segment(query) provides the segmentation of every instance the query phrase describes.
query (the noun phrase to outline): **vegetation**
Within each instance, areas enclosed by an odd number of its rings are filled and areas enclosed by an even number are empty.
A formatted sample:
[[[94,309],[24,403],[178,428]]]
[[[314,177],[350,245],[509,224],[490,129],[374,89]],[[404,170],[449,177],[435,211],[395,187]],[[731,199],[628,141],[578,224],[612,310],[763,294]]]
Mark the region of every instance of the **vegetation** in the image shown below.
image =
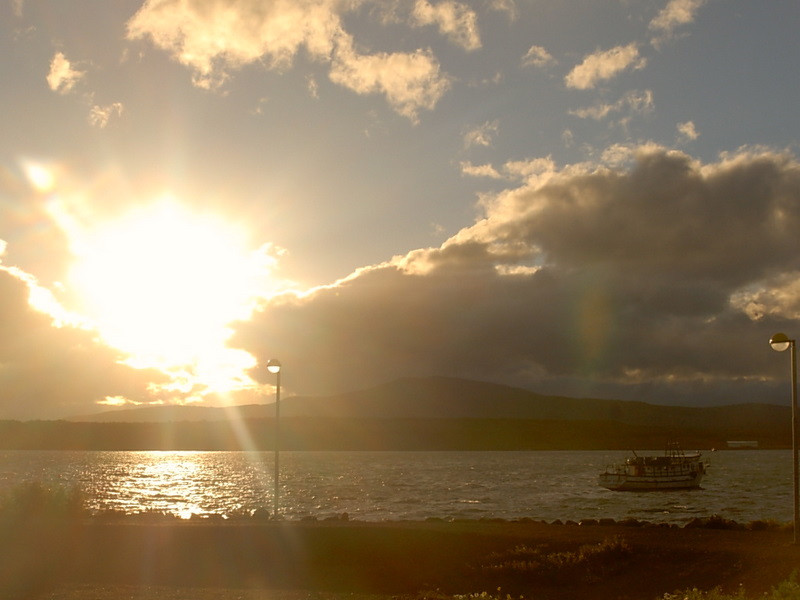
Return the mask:
[[[709,591],[694,589],[664,594],[660,599],[641,599],[645,600],[747,600],[751,598],[745,589],[741,588],[737,592],[729,594],[716,589]],[[467,594],[447,595],[436,592],[428,592],[417,595],[416,600],[525,600],[525,596],[506,593],[500,588],[493,592],[486,591]],[[757,597],[761,600],[800,600],[800,582],[798,582],[798,575],[795,571],[789,579],[777,585],[768,593]],[[589,555],[597,553],[603,555],[604,551],[589,550]],[[576,557],[572,557],[567,560],[572,561]]]
[[[482,566],[483,570],[500,577],[506,582],[514,579],[527,580],[534,578],[539,581],[556,582],[570,582],[579,581],[591,583],[601,580],[605,577],[624,568],[632,552],[631,548],[623,538],[615,537],[597,544],[581,546],[577,551],[548,552],[544,546],[533,547],[519,546],[510,551],[490,554],[488,565]]]
[[[76,487],[53,486],[49,487],[36,481],[23,483],[8,491],[0,501],[0,521],[8,523],[26,522],[33,519],[50,521],[57,520],[69,520],[85,516],[85,507],[84,494]]]
[[[694,589],[672,593],[668,593],[657,599],[641,599],[645,600],[747,600],[751,598],[744,589],[739,589],[736,593],[726,594],[717,589],[709,591],[702,591]],[[525,600],[525,596],[517,596],[504,592],[500,587],[494,592],[479,592],[467,594],[447,595],[436,592],[428,592],[418,595],[416,600]],[[775,586],[769,593],[759,596],[759,600],[800,600],[800,586],[794,574],[790,579]]]
[[[744,589],[740,588],[736,593],[730,594],[726,594],[717,589],[706,592],[695,589],[663,595],[663,600],[746,600],[749,596]],[[796,600],[800,599],[800,584],[798,580],[797,572],[794,572],[789,579],[777,585],[768,593],[759,597],[763,600]]]
[[[39,482],[27,482],[14,487],[0,497],[0,598],[29,598],[46,589],[60,576],[60,560],[71,552],[70,543],[85,514],[83,494],[77,489],[60,486],[49,487]]]
[[[571,419],[441,418],[337,418],[281,417],[281,445],[283,450],[408,450],[628,450],[632,448],[663,448],[674,436],[674,428],[651,424],[634,424],[611,420]],[[0,449],[32,450],[274,450],[274,419],[264,418],[238,421],[117,422],[108,423],[52,421],[0,421]],[[757,439],[760,448],[786,448],[791,446],[791,437],[782,427],[755,426],[750,429],[713,428],[710,424],[700,429],[682,428],[681,443],[688,448],[724,448],[728,439]]]
[[[466,524],[445,535],[433,535],[438,525],[424,531],[397,527],[308,527],[302,523],[287,537],[283,528],[268,528],[273,535],[265,536],[263,528],[238,526],[270,518],[268,512],[238,515],[234,527],[214,527],[211,518],[198,527],[160,527],[181,519],[171,514],[154,511],[129,516],[117,510],[90,514],[80,489],[28,481],[0,495],[0,598],[31,598],[66,581],[93,582],[98,578],[113,584],[136,583],[140,565],[149,565],[152,580],[180,587],[202,586],[234,589],[243,580],[290,588],[311,578],[320,589],[353,589],[386,592],[387,578],[413,600],[516,600],[564,590],[597,590],[596,598],[612,598],[615,587],[631,581],[630,574],[650,573],[648,560],[654,556],[648,540],[658,531],[641,531],[649,524],[622,522],[551,525],[553,533],[517,540],[543,540],[547,543],[499,542],[497,537],[462,537]],[[786,524],[764,521],[742,524],[714,515],[685,525],[685,533],[664,529],[673,543],[658,550],[658,556],[669,565],[676,556],[683,556],[686,540],[741,540],[751,553],[752,543],[763,548],[755,555],[736,554],[758,565],[774,564],[776,554],[762,550],[775,547],[764,540],[787,540]],[[689,589],[642,600],[800,600],[800,575],[794,574],[764,594],[755,595],[742,589],[707,589],[714,585],[735,585],[743,580],[726,576],[676,578],[662,568],[658,585],[662,590],[689,585],[709,586],[704,589]],[[744,586],[755,586],[760,592],[785,577],[797,563],[797,552],[787,547],[794,558],[782,568],[744,580]],[[705,574],[728,562],[733,545],[721,548],[707,543],[698,556],[703,558]],[[440,586],[435,593],[413,594],[429,585]],[[464,595],[452,595],[462,590],[493,590]],[[712,535],[697,528],[731,530]],[[597,543],[578,545],[574,532],[582,531],[578,539]],[[364,569],[369,560],[386,569]],[[303,552],[297,553],[299,535]],[[742,531],[757,531],[748,537]],[[615,524],[613,532],[604,528]]]

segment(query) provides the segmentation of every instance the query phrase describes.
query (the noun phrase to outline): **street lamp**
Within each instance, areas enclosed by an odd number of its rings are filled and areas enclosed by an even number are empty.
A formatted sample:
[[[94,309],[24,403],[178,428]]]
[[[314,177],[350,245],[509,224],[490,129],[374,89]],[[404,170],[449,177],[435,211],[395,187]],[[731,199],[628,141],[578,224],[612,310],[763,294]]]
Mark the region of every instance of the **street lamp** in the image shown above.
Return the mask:
[[[798,545],[798,536],[800,532],[800,472],[798,468],[798,422],[797,389],[796,346],[794,339],[789,339],[784,333],[776,333],[769,341],[771,347],[777,351],[784,351],[790,348],[792,399],[792,445],[793,467],[793,521],[794,543]]]
[[[278,519],[279,503],[279,476],[280,470],[279,463],[280,441],[280,391],[281,387],[280,380],[280,374],[282,366],[279,360],[275,359],[270,359],[267,363],[267,370],[271,373],[276,375],[276,391],[275,414],[275,448],[274,452],[275,456],[274,461],[274,518]]]

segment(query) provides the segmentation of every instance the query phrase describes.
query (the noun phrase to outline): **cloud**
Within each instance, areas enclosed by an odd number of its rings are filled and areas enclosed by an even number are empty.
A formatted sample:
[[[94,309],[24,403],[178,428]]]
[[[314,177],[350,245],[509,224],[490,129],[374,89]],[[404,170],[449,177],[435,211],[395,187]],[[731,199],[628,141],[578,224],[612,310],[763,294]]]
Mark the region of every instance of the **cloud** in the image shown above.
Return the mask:
[[[361,94],[383,93],[395,111],[415,122],[420,108],[432,109],[445,92],[450,88],[450,80],[440,73],[438,63],[429,51],[418,51],[414,53],[383,53],[368,55],[358,54],[352,46],[341,44],[331,67],[330,77],[332,81]]]
[[[697,11],[705,4],[706,0],[670,0],[668,3],[649,24],[648,28],[656,34],[650,42],[657,48],[664,42],[671,39],[675,36],[675,31],[678,27],[692,23],[696,16]]]
[[[612,78],[627,69],[643,69],[647,59],[640,57],[637,45],[632,43],[625,46],[618,46],[609,50],[602,51],[586,56],[581,64],[576,66],[565,78],[565,83],[569,88],[578,89],[590,89],[595,87],[598,83]]]
[[[699,133],[696,129],[695,124],[691,121],[686,121],[688,122],[678,124],[677,128],[682,139],[687,140],[695,140],[699,137]]]
[[[106,127],[110,119],[115,116],[120,116],[123,111],[123,104],[116,102],[106,106],[93,105],[91,109],[89,117],[89,121],[91,125],[100,128]]]
[[[462,174],[475,177],[483,177],[514,182],[526,182],[530,184],[543,181],[553,175],[555,168],[555,164],[551,157],[506,162],[499,170],[491,165],[473,165],[467,161],[460,163]]]
[[[626,94],[616,102],[612,104],[598,104],[592,107],[569,111],[569,114],[585,119],[590,118],[596,120],[601,120],[607,117],[612,113],[620,112],[627,109],[636,114],[645,114],[653,110],[653,93],[649,90],[642,91],[631,91]]]
[[[353,273],[350,277],[301,297],[289,295],[266,302],[251,322],[238,324],[234,341],[258,357],[280,356],[287,368],[287,386],[301,394],[343,391],[408,375],[446,375],[510,383],[545,392],[620,397],[687,404],[698,394],[706,401],[728,402],[759,398],[777,372],[765,343],[769,336],[800,315],[800,306],[792,298],[800,267],[800,165],[794,158],[770,153],[742,154],[705,165],[682,153],[651,147],[637,153],[633,165],[623,168],[579,164],[559,169],[549,160],[528,162],[529,176],[520,186],[483,200],[484,216],[437,248],[420,249]]]
[[[57,52],[51,61],[49,72],[46,79],[51,90],[63,94],[67,94],[71,92],[76,84],[85,76],[85,72],[73,68],[70,62],[62,52]]]
[[[463,138],[465,148],[480,147],[491,147],[493,142],[493,138],[497,135],[499,127],[499,122],[495,120],[490,122],[488,121],[481,125],[467,131]]]
[[[307,88],[310,96],[315,99],[319,99],[319,88],[318,84],[316,80],[313,76],[309,75],[306,79]]]
[[[462,174],[473,177],[484,177],[492,179],[503,179],[504,177],[501,173],[496,170],[493,166],[488,164],[484,165],[473,165],[470,161],[465,161],[460,164]]]
[[[435,5],[425,0],[416,0],[413,12],[413,17],[419,25],[438,25],[439,31],[460,46],[469,51],[475,50],[481,47],[481,42],[477,22],[477,14],[467,6],[459,2],[449,1],[442,1]]]
[[[194,85],[207,89],[218,89],[230,78],[231,72],[251,63],[263,64],[269,69],[282,70],[290,69],[296,56],[303,48],[311,59],[330,65],[330,80],[359,94],[384,94],[388,102],[399,113],[415,121],[420,109],[432,109],[450,86],[449,78],[441,73],[438,62],[429,50],[421,49],[407,53],[365,53],[357,48],[353,37],[343,29],[340,11],[355,10],[362,3],[357,0],[346,4],[332,0],[277,0],[267,3],[256,0],[244,0],[235,3],[228,0],[210,0],[188,3],[177,0],[148,0],[128,23],[128,39],[149,39],[158,47],[170,53],[174,59],[192,70]],[[469,22],[468,11],[456,3],[443,3],[435,8],[423,2],[431,10],[426,12],[445,34],[461,40]]]
[[[228,77],[228,71],[263,59],[271,69],[288,68],[301,48],[305,47],[314,58],[326,59],[334,49],[336,37],[341,34],[341,24],[332,2],[319,2],[280,0],[266,4],[255,0],[236,3],[225,0],[211,0],[203,2],[181,2],[177,0],[148,0],[128,23],[128,39],[150,38],[156,46],[171,53],[175,59],[193,70],[193,82],[200,87],[209,88],[219,87]]]
[[[62,52],[57,52],[52,58],[49,72],[46,79],[51,90],[60,94],[65,95],[74,92],[76,85],[86,77],[86,71],[82,71],[75,68]],[[89,123],[95,127],[104,128],[113,116],[121,116],[123,109],[123,105],[117,102],[104,106],[93,104],[93,93],[84,93],[79,96],[84,103],[90,107],[88,118]]]
[[[94,332],[69,324],[57,324],[53,317],[32,307],[31,302],[37,294],[43,293],[33,278],[16,269],[0,266],[0,327],[4,333],[0,338],[0,419],[62,418],[95,410],[96,404],[109,396],[119,395],[138,400],[148,400],[147,387],[150,382],[165,378],[154,371],[139,371],[123,365],[119,361],[124,357],[98,342]]]
[[[517,20],[518,15],[518,11],[515,0],[489,0],[488,7],[492,10],[505,13],[511,21]]]
[[[540,68],[548,66],[556,62],[552,55],[543,47],[534,45],[529,48],[522,60],[522,65],[527,67],[530,66]]]

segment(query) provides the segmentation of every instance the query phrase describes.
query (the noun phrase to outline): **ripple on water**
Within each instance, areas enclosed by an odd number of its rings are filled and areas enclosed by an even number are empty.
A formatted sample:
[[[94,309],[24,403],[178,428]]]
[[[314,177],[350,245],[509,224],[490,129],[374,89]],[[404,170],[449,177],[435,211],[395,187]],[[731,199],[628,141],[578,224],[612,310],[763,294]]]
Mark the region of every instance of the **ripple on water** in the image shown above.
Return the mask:
[[[290,452],[281,453],[281,508],[286,518],[321,517],[347,512],[365,520],[445,518],[528,518],[548,520],[579,520],[585,518],[642,518],[654,521],[681,522],[699,516],[719,515],[741,521],[764,519],[791,521],[791,451],[714,452],[713,463],[701,490],[686,492],[628,493],[607,491],[596,484],[596,475],[608,464],[625,459],[625,453],[587,452]],[[273,453],[221,452],[0,452],[0,491],[27,479],[80,486],[94,510],[112,508],[129,512],[160,510],[177,514],[233,514],[273,508]]]

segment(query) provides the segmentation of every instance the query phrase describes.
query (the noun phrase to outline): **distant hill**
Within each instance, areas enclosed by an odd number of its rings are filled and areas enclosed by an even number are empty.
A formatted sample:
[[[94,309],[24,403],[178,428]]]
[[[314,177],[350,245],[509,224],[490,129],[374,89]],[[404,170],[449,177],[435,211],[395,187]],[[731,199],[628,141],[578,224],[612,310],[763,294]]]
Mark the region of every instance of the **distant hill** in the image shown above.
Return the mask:
[[[659,406],[643,402],[549,396],[503,385],[443,377],[407,378],[349,393],[320,397],[287,397],[281,401],[280,448],[288,450],[547,450],[658,449],[675,440],[688,449],[726,448],[728,440],[756,441],[761,448],[786,448],[791,446],[791,412],[789,407],[763,404],[745,404],[716,407]],[[59,421],[0,421],[0,449],[102,450],[272,450],[276,445],[275,404],[261,404],[230,407],[156,406],[111,411]]]
[[[338,395],[314,397],[289,397],[281,400],[281,418],[303,417],[347,419],[482,419],[570,421],[605,421],[637,426],[655,426],[667,430],[706,430],[711,427],[722,428],[732,434],[741,433],[742,439],[769,432],[781,431],[790,426],[790,407],[765,404],[739,404],[716,407],[689,407],[653,405],[645,402],[548,396],[504,385],[445,377],[405,378],[378,386]],[[231,407],[155,406],[112,411],[66,419],[75,422],[111,422],[166,423],[274,418],[274,403]]]
[[[71,422],[102,423],[175,423],[179,422],[222,421],[233,419],[243,419],[266,418],[274,415],[274,404],[253,404],[230,407],[179,406],[174,405],[166,406],[150,406],[122,409],[117,409],[90,414],[69,417],[63,420]],[[283,400],[280,405],[283,409]]]

